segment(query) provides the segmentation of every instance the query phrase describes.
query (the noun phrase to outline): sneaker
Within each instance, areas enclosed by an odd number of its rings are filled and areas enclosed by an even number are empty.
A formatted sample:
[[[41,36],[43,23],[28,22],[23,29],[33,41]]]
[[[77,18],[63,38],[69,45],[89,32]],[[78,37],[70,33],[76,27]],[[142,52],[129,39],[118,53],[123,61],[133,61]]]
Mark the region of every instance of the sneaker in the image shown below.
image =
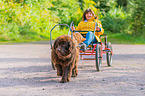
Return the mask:
[[[80,50],[85,52],[87,48],[86,49],[86,44],[84,43],[80,43]]]

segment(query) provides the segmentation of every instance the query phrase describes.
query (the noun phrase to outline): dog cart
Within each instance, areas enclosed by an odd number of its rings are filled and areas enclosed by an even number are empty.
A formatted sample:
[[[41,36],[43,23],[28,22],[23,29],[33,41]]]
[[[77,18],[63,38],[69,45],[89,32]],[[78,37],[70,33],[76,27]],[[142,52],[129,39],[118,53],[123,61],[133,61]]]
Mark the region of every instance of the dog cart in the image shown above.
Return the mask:
[[[110,67],[112,64],[112,57],[113,53],[112,46],[110,42],[107,42],[107,34],[104,34],[99,37],[101,38],[99,38],[101,42],[93,43],[92,43],[88,46],[86,50],[82,49],[81,48],[84,48],[82,47],[83,45],[84,44],[80,44],[80,51],[78,52],[80,52],[80,56],[81,60],[95,60],[96,66],[97,71],[100,71],[101,69],[102,62],[103,58],[103,54],[106,54],[107,65]],[[50,38],[51,50],[52,48],[52,30],[57,26],[64,25],[70,28],[69,29],[69,30],[68,34],[69,36],[71,31],[71,36],[73,39],[73,32],[82,32],[80,33],[85,32],[89,32],[87,31],[82,31],[78,30],[72,31],[71,27],[74,26],[73,21],[70,26],[66,24],[57,24],[51,29],[50,34]],[[53,63],[51,61],[53,69],[55,70],[55,67]],[[97,24],[97,22],[94,30],[95,31],[91,31],[95,33],[96,28]],[[90,58],[90,55],[94,55],[94,58]],[[104,38],[104,42],[103,43],[101,39]]]

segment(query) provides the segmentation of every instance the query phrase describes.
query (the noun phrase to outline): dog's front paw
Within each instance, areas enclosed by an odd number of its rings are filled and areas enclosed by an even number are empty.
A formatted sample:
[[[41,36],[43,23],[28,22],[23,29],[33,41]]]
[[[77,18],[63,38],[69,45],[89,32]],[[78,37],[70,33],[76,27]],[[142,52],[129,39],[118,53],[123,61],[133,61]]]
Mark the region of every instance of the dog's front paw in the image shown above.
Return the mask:
[[[57,76],[62,76],[62,70],[58,69],[57,70]]]
[[[72,72],[72,76],[70,77],[77,77],[78,73],[78,72],[79,71],[75,70]]]
[[[57,76],[62,76],[62,73],[57,73]]]
[[[70,81],[70,79],[68,78],[62,78],[60,82],[61,83],[71,82]]]
[[[79,74],[76,73],[72,74],[71,78],[72,77],[77,77],[77,75]]]
[[[59,82],[62,83],[66,83],[67,81],[67,79],[63,79]]]

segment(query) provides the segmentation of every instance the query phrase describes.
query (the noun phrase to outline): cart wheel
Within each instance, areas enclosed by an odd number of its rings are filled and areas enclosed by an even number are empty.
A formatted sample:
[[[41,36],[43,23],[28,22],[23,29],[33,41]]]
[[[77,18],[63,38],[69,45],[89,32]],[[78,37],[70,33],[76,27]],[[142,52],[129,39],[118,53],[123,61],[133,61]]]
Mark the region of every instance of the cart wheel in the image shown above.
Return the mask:
[[[112,65],[112,53],[110,52],[114,51],[112,49],[112,46],[110,42],[108,42],[107,47],[108,48],[110,48],[111,50],[110,51],[106,53],[107,59],[107,65],[110,66]]]
[[[55,66],[54,66],[53,62],[51,62],[53,70],[55,70]]]
[[[96,61],[96,65],[97,71],[100,71],[101,69],[102,60],[101,55],[101,45],[99,44],[97,44],[96,49],[96,53],[95,57]]]

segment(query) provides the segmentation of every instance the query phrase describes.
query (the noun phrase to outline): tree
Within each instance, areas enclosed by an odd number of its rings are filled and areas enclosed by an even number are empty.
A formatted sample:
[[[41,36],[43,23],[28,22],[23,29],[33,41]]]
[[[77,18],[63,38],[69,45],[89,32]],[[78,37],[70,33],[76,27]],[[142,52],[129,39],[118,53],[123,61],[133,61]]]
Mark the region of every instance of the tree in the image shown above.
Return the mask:
[[[126,9],[128,2],[127,1],[129,0],[118,0],[116,1],[117,3],[117,7],[125,7]]]
[[[144,7],[145,3],[145,0],[134,0],[133,4],[134,2],[134,6],[133,10],[134,10],[132,14],[132,35],[136,37],[142,36],[145,35],[145,5]]]

